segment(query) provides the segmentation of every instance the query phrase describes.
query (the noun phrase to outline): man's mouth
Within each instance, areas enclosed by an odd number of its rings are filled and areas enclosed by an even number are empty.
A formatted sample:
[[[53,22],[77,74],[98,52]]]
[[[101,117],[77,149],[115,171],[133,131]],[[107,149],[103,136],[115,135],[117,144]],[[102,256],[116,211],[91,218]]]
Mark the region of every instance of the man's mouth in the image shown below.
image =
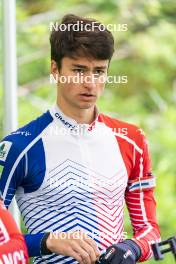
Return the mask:
[[[95,95],[87,93],[83,93],[79,95],[82,95],[80,96],[91,97],[95,97]]]

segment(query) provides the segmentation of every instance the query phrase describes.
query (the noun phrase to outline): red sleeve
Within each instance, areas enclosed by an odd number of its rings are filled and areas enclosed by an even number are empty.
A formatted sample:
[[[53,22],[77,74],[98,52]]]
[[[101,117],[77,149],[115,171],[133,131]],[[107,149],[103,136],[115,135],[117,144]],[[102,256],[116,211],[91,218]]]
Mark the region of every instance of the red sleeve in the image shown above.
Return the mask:
[[[151,244],[160,241],[160,233],[156,217],[156,203],[154,197],[155,178],[152,173],[150,159],[147,142],[142,130],[135,126],[125,122],[103,115],[99,116],[99,121],[104,123],[114,131],[117,131],[114,134],[116,137],[127,172],[128,176],[128,181],[126,190],[125,194],[125,198],[129,213],[133,229],[133,240],[140,246],[141,250],[141,256],[139,260],[140,262],[148,260],[152,255]]]
[[[156,214],[156,203],[154,197],[155,178],[151,171],[151,165],[147,141],[141,129],[137,129],[136,134],[136,140],[135,138],[136,145],[134,148],[134,164],[133,169],[129,178],[128,185],[126,192],[126,202],[129,212],[134,234],[133,238],[136,243],[140,246],[142,254],[139,260],[140,262],[145,261],[152,256],[151,244],[160,241],[160,235],[159,228],[157,223]]]
[[[21,235],[19,230],[15,222],[9,212],[5,207],[3,204],[2,200],[0,198],[0,263],[4,264],[5,263],[25,264],[28,263],[28,257],[27,250],[23,236]]]

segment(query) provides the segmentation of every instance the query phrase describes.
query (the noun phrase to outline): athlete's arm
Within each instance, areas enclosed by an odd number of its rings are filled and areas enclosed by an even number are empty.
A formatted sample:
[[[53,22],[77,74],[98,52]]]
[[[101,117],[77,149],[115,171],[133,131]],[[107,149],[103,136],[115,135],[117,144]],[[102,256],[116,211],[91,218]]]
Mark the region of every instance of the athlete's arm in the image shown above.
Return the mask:
[[[28,258],[27,250],[24,239],[17,227],[17,225],[8,211],[5,207],[1,199],[0,200],[0,263],[13,263],[17,264],[18,263],[22,263],[24,264],[29,262],[27,260]]]
[[[128,187],[126,193],[126,201],[133,229],[134,234],[133,238],[136,243],[140,246],[141,250],[141,256],[139,261],[144,261],[148,259],[152,256],[151,244],[160,241],[160,235],[159,228],[157,223],[156,214],[156,203],[154,197],[155,178],[151,172],[151,164],[149,154],[148,147],[146,139],[141,130],[137,130],[137,146],[139,147],[134,150],[134,162],[135,162],[133,171],[129,179]]]
[[[25,155],[21,155],[22,151],[17,148],[17,144],[12,136],[8,136],[1,142],[0,143],[0,191],[2,194],[5,206],[8,208],[13,198],[18,187],[23,185],[23,180],[25,176],[25,172],[26,170],[25,166],[26,162],[25,159]],[[30,257],[36,256],[40,256],[41,254],[41,241],[44,235],[44,233],[40,233],[38,234],[30,234],[24,235],[24,236],[28,250],[28,253]]]

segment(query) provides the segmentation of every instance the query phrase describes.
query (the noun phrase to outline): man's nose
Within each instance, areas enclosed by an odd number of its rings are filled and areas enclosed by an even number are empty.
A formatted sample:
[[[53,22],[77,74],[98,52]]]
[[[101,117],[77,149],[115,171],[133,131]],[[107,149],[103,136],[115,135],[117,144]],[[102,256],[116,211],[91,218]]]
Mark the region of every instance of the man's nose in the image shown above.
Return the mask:
[[[90,74],[85,76],[84,75],[83,83],[84,87],[89,89],[93,89],[97,87],[96,86],[97,80],[95,75],[94,74]]]

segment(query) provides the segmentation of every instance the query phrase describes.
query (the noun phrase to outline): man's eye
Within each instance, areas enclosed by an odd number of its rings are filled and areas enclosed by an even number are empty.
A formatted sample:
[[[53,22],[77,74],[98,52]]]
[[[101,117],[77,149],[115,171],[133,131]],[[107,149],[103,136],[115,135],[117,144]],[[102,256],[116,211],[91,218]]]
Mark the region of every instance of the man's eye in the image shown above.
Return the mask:
[[[95,74],[100,75],[104,74],[106,72],[102,70],[97,70],[96,69]]]
[[[73,72],[78,73],[84,73],[84,70],[82,69],[73,69]]]

